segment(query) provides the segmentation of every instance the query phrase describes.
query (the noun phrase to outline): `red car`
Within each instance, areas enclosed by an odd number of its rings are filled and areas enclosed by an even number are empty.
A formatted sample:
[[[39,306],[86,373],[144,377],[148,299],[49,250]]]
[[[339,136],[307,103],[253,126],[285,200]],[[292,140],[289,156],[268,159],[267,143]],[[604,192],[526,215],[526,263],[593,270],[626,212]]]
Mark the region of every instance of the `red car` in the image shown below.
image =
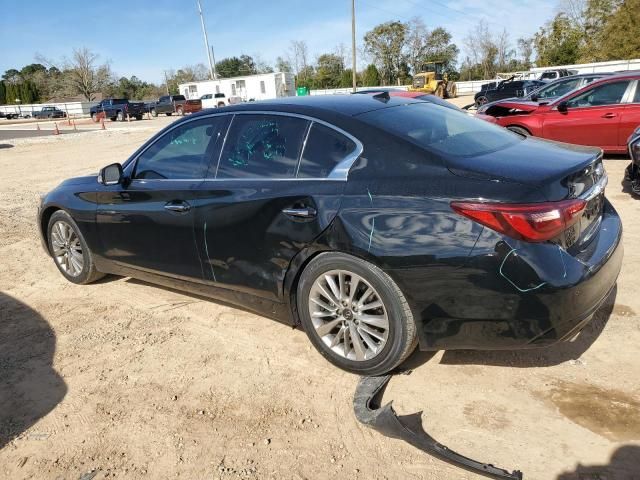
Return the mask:
[[[603,78],[565,95],[547,104],[528,101],[523,102],[513,101],[498,102],[484,113],[477,116],[522,134],[535,136],[568,143],[599,147],[608,153],[625,153],[627,149],[627,142],[631,134],[640,124],[640,72],[636,71]]]

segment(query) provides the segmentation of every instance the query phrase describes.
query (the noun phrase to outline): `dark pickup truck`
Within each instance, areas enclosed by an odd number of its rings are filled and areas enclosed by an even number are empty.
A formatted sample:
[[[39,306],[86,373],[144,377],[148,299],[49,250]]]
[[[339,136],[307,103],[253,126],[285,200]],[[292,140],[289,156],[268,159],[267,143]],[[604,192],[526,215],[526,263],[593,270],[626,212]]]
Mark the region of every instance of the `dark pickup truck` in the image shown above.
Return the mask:
[[[102,113],[104,113],[104,117],[108,118],[112,121],[125,121],[128,117],[132,117],[138,120],[142,120],[145,109],[144,102],[131,102],[126,99],[105,99],[95,106],[90,108],[90,114],[94,122],[98,122]]]
[[[52,106],[45,106],[39,111],[33,113],[33,117],[37,119],[66,118],[66,113],[56,107]]]
[[[196,112],[202,110],[202,103],[200,99],[187,100],[184,95],[168,95],[160,97],[157,102],[149,107],[149,110],[152,116],[157,117],[158,115],[163,113],[169,116],[175,113],[179,115]]]

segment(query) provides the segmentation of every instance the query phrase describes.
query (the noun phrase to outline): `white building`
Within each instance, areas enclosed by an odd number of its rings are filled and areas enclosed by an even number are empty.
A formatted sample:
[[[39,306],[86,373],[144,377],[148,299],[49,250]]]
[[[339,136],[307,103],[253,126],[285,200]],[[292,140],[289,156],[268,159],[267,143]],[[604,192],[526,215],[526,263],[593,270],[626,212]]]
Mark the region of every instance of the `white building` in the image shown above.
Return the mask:
[[[207,94],[225,94],[226,98],[239,97],[244,101],[270,99],[295,95],[295,78],[293,73],[278,72],[230,78],[186,83],[179,85],[179,93],[184,95],[188,99],[198,99]]]

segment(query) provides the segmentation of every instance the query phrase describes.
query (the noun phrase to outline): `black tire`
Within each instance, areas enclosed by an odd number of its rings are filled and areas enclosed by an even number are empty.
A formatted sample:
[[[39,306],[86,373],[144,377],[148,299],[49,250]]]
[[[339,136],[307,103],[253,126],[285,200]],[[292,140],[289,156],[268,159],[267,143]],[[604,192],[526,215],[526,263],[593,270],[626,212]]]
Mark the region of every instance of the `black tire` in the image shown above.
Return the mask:
[[[486,104],[487,102],[488,104],[488,99],[484,96],[479,96],[476,101],[477,106],[481,106]]]
[[[158,114],[155,108],[153,108],[150,110],[151,116],[156,117],[158,116]]]
[[[165,115],[167,116],[171,116],[172,114],[172,112],[166,112]]]
[[[61,221],[70,226],[73,231],[77,236],[82,249],[83,267],[80,273],[74,276],[66,272],[54,258],[54,263],[62,275],[69,281],[76,284],[89,284],[105,276],[105,275],[96,269],[91,252],[86,243],[77,225],[73,219],[66,211],[60,210],[54,212],[49,221],[47,228],[47,241],[49,250],[53,258],[54,253],[52,229],[57,222]]]
[[[182,107],[178,107],[176,110],[176,114],[180,116],[183,116],[184,112],[183,114],[183,109]]]
[[[135,116],[136,120],[138,120],[139,121],[143,119],[143,115],[137,115]]]
[[[116,115],[116,120],[122,122],[123,122],[126,120],[126,116],[125,116],[124,112],[120,111],[118,111]]]
[[[117,117],[110,117],[110,121],[115,122],[117,119]]]
[[[524,128],[517,126],[508,126],[507,129],[522,136],[527,137],[531,136],[530,132]]]
[[[300,277],[297,290],[297,302],[298,314],[305,332],[316,349],[330,362],[342,369],[357,374],[367,376],[384,374],[399,366],[413,351],[417,345],[416,326],[412,313],[403,294],[395,282],[385,273],[373,264],[352,256],[340,253],[323,253],[314,258],[306,267]],[[309,306],[309,300],[313,284],[320,276],[332,270],[343,270],[354,273],[370,284],[379,296],[387,313],[389,327],[386,342],[379,353],[366,360],[351,360],[333,351],[318,335],[312,321]]]

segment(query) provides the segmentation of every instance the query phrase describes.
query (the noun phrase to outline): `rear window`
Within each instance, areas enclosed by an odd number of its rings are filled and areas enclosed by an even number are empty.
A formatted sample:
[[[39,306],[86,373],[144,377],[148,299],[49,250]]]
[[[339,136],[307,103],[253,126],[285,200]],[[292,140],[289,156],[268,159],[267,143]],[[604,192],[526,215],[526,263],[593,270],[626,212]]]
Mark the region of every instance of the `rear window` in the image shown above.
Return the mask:
[[[460,156],[476,156],[506,148],[522,140],[520,136],[482,120],[474,118],[465,113],[430,103],[416,103],[412,104],[381,109],[362,114],[359,118],[372,125],[380,128],[431,151],[441,154]]]
[[[126,99],[113,99],[112,102],[112,104],[124,104],[128,102],[128,100]]]
[[[173,98],[174,101],[178,101],[185,100],[185,96],[183,95],[174,95]]]

